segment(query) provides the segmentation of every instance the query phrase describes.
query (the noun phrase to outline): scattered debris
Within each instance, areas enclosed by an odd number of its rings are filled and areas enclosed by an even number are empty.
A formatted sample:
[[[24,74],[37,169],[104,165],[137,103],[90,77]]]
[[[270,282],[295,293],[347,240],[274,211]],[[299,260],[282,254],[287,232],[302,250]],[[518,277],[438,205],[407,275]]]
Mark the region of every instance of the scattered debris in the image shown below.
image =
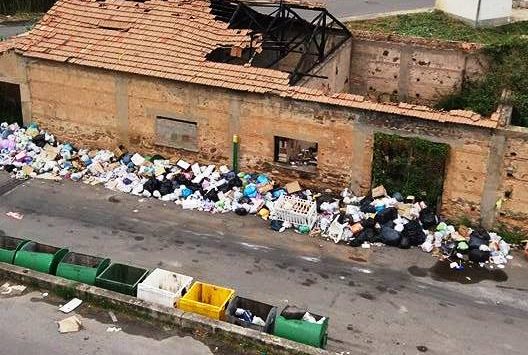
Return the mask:
[[[122,330],[122,328],[113,326],[112,327],[108,327],[106,330],[106,332],[112,333],[113,332],[118,332]]]
[[[7,216],[18,220],[22,220],[24,216],[23,214],[16,212],[7,212],[6,214]]]
[[[57,141],[54,136],[42,130],[34,123],[23,129],[16,124],[1,123],[0,128],[1,143],[0,168],[9,172],[16,178],[67,179],[93,185],[100,184],[111,190],[132,194],[139,197],[138,202],[151,197],[178,205],[185,209],[217,213],[233,212],[240,216],[255,215],[269,222],[271,229],[280,232],[292,228],[298,233],[313,237],[322,237],[354,247],[370,248],[385,245],[407,249],[415,246],[450,264],[454,271],[464,270],[464,263],[473,263],[490,268],[494,267],[501,268],[511,259],[509,245],[498,235],[478,227],[474,230],[464,226],[457,228],[442,221],[430,207],[418,196],[404,196],[396,191],[391,196],[384,186],[376,186],[365,196],[357,196],[346,188],[338,195],[329,190],[319,193],[303,189],[297,180],[284,185],[277,184],[266,174],[233,171],[226,166],[202,165],[181,160],[169,160],[159,155],[147,156],[128,151],[126,147],[120,146],[113,150],[93,150],[78,148],[69,143]],[[299,154],[290,154],[289,149],[291,142],[283,147],[285,151],[280,153],[285,163],[308,165],[317,163],[317,147],[299,146]],[[8,216],[21,219],[23,215],[9,211]]]
[[[20,295],[25,291],[27,287],[23,285],[11,285],[7,282],[0,286],[0,295],[7,295],[16,296]]]
[[[108,313],[112,321],[112,322],[117,323],[118,321],[118,320],[115,314],[113,313],[115,312],[109,311]]]
[[[45,298],[49,295],[48,292],[45,292],[40,295],[44,298]]]
[[[66,333],[77,332],[81,330],[82,324],[80,320],[76,316],[73,316],[66,318],[56,323],[58,324],[58,329],[59,333]]]
[[[82,302],[83,301],[77,298],[74,298],[67,303],[59,308],[59,312],[60,311],[64,313],[68,313],[72,311],[78,307]]]

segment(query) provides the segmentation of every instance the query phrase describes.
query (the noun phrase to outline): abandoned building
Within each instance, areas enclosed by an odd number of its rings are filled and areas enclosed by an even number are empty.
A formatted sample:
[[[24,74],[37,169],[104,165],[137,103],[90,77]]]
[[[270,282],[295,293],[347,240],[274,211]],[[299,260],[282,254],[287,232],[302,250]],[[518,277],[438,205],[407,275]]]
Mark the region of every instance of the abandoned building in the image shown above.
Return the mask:
[[[437,171],[430,171],[423,179],[440,179],[441,184],[439,205],[444,216],[453,219],[466,218],[489,227],[503,224],[526,231],[525,221],[528,216],[528,129],[510,126],[506,102],[490,118],[466,111],[437,112],[430,105],[442,96],[459,89],[464,79],[478,74],[487,68],[474,45],[352,33],[320,4],[297,0],[60,0],[29,33],[0,43],[0,90],[12,92],[24,124],[34,121],[60,138],[85,146],[112,149],[120,144],[143,153],[158,153],[171,158],[182,157],[204,162],[230,163],[233,135],[240,137],[240,167],[245,170],[267,172],[278,180],[299,179],[305,186],[319,189],[349,187],[357,194],[368,192],[372,183],[376,141],[380,134],[396,135],[404,139],[420,138],[449,148]]]

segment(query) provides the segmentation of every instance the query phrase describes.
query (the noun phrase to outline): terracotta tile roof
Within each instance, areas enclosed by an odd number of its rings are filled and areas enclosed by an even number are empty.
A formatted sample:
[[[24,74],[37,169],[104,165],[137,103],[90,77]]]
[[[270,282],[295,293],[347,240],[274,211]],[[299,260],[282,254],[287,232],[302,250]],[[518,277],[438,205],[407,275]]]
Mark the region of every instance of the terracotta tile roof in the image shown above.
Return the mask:
[[[3,54],[3,53],[15,48],[16,44],[16,41],[18,37],[12,37],[5,40],[1,41],[0,42],[0,55]]]
[[[143,2],[120,0],[58,0],[52,8],[25,38],[15,40],[17,52],[24,56],[112,70],[243,91],[274,94],[295,99],[389,113],[394,113],[422,119],[487,127],[496,127],[498,122],[465,111],[437,112],[424,106],[372,103],[361,96],[343,93],[327,96],[322,91],[289,85],[289,74],[276,70],[208,61],[205,56],[219,47],[239,49],[250,45],[249,30],[228,28],[228,24],[215,18],[211,11],[210,0],[147,0]],[[291,3],[307,6],[309,2],[304,0],[287,0]],[[0,43],[0,54],[3,48],[12,48],[13,42]],[[255,2],[259,0],[238,0],[242,2]]]

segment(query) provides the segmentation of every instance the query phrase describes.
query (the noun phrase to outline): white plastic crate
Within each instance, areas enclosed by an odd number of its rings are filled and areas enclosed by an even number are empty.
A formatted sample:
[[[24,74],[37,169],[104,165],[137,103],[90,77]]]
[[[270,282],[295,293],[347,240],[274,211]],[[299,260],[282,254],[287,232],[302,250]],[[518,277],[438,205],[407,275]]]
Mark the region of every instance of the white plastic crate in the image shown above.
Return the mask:
[[[175,304],[187,291],[190,287],[193,281],[192,277],[157,268],[145,279],[145,280],[138,285],[137,294],[137,298],[150,302],[173,308]]]
[[[316,202],[306,200],[293,196],[287,196],[283,195],[274,203],[273,217],[279,220],[292,223],[295,226],[306,225],[312,228],[317,219],[317,211]]]

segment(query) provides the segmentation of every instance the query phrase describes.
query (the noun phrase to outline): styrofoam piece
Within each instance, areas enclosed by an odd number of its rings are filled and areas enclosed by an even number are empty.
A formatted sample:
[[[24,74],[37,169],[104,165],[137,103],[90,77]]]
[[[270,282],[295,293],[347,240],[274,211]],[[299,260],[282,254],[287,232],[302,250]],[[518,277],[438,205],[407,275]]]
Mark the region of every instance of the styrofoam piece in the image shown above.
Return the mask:
[[[190,287],[193,281],[193,277],[176,273],[157,268],[148,275],[146,279],[138,285],[137,298],[143,300],[172,308],[175,307],[175,303],[185,294]]]
[[[176,166],[177,166],[182,169],[185,170],[190,169],[188,168],[192,165],[191,164],[185,161],[180,159],[177,163]]]
[[[83,301],[77,298],[74,298],[61,307],[60,306],[59,310],[64,313],[68,313],[72,311],[78,307],[82,302]]]
[[[295,196],[288,196],[282,195],[274,204],[273,217],[284,222],[290,222],[293,226],[306,225],[312,228],[317,219],[317,213],[316,202],[301,199]]]
[[[145,161],[145,159],[139,154],[137,153],[133,155],[131,159],[132,163],[137,166],[141,166]]]

